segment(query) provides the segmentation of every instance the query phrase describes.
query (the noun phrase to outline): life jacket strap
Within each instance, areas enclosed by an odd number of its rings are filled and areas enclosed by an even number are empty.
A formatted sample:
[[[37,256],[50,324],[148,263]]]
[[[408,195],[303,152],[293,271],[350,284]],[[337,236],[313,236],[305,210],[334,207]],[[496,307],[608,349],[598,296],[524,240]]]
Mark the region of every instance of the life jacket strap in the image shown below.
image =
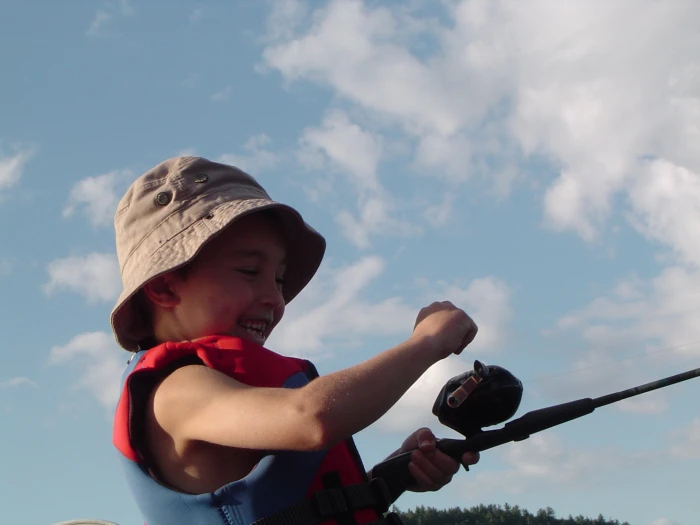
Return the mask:
[[[381,514],[387,511],[393,502],[385,482],[380,478],[375,478],[368,482],[320,490],[313,494],[312,497],[264,518],[255,521],[252,525],[315,525],[364,509],[373,509]],[[393,517],[387,520],[388,516],[372,523],[371,525],[400,525],[401,521],[393,512]]]

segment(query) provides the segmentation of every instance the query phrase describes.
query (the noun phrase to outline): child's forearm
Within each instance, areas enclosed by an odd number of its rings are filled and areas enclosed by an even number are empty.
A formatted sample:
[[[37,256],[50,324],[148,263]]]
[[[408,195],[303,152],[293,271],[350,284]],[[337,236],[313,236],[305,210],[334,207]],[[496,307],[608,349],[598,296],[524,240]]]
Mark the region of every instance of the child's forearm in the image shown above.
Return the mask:
[[[411,338],[403,343],[372,358],[356,366],[317,378],[299,391],[304,398],[303,402],[319,429],[319,447],[326,448],[353,435],[373,423],[389,410],[410,387],[435,361],[435,352],[429,349],[431,343],[430,338]]]

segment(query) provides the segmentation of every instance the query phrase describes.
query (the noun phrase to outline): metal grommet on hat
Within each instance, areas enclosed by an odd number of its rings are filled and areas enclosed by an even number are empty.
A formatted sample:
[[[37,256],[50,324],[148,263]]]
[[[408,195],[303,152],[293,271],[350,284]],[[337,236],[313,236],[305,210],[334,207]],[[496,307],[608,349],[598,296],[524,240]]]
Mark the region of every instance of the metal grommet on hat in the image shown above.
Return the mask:
[[[202,183],[207,182],[209,177],[208,176],[206,173],[200,173],[196,175],[194,179],[194,182],[198,183]]]
[[[156,195],[155,202],[160,205],[164,206],[170,203],[171,199],[172,198],[170,193],[166,192],[161,192]]]

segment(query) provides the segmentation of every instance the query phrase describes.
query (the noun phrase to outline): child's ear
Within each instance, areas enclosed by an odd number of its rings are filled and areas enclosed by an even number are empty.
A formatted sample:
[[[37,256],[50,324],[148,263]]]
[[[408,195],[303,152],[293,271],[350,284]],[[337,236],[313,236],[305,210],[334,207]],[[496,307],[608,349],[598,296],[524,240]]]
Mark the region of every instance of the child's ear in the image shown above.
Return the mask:
[[[142,287],[143,292],[150,301],[156,305],[167,308],[176,306],[180,301],[179,295],[176,292],[175,280],[177,279],[176,275],[172,272],[168,272],[151,280]]]

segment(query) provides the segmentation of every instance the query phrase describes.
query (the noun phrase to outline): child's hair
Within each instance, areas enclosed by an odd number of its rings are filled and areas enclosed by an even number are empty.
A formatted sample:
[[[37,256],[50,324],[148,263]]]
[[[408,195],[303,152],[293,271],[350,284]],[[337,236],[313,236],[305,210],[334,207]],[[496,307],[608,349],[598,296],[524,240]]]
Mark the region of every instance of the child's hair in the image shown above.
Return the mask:
[[[115,217],[116,244],[124,289],[112,312],[111,323],[116,340],[125,349],[135,351],[142,345],[150,345],[153,341],[152,317],[148,300],[140,290],[151,279],[173,270],[187,271],[187,266],[207,243],[233,222],[250,213],[267,212],[279,221],[286,245],[286,264],[284,298],[288,303],[303,289],[318,269],[325,251],[325,239],[306,223],[298,212],[289,206],[273,201],[254,178],[237,168],[196,157],[177,157],[163,162],[137,179],[131,186],[120,202]]]

